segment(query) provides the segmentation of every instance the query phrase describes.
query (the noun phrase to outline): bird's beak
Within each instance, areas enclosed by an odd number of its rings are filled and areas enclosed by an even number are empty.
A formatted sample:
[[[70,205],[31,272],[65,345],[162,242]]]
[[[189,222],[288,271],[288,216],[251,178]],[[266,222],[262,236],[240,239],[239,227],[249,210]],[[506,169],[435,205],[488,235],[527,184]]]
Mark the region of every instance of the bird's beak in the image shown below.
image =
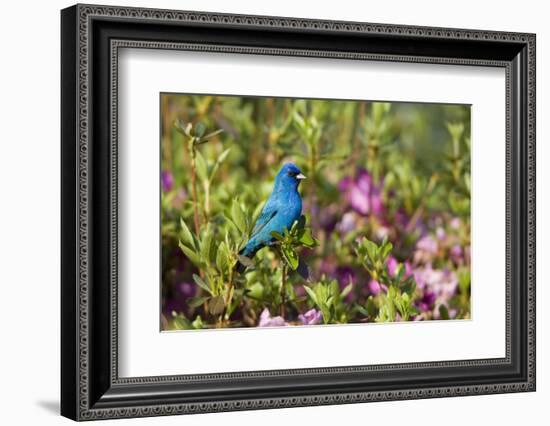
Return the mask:
[[[304,174],[300,173],[301,174],[296,175],[296,179],[301,180],[306,179],[306,176]]]

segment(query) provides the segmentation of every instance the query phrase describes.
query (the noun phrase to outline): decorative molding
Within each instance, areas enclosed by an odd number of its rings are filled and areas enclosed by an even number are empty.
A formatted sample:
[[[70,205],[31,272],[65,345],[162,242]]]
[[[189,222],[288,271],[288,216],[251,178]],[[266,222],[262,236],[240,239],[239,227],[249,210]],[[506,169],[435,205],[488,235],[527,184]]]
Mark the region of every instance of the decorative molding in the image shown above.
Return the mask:
[[[77,316],[78,320],[78,418],[84,420],[118,417],[133,417],[237,410],[260,409],[360,402],[457,396],[534,390],[535,376],[535,124],[535,36],[531,34],[332,21],[148,9],[78,5],[78,156],[77,165],[78,187],[78,230],[77,234],[78,268]],[[234,27],[285,28],[331,33],[342,32],[450,39],[497,41],[526,44],[528,53],[528,160],[528,243],[527,256],[528,282],[528,321],[527,328],[528,382],[478,386],[459,386],[389,391],[241,400],[201,403],[173,404],[126,409],[90,409],[88,381],[89,369],[89,296],[89,234],[90,230],[89,205],[89,63],[90,23],[93,18],[112,17],[152,22],[163,21],[203,24],[215,24]],[[375,371],[390,369],[417,367],[481,366],[510,362],[511,343],[511,295],[510,236],[511,222],[510,213],[511,183],[510,178],[511,148],[511,129],[507,126],[506,135],[507,254],[506,270],[506,358],[354,367],[331,367],[314,369],[284,370],[201,375],[119,378],[117,372],[117,350],[112,350],[111,381],[118,384],[143,383],[166,383],[178,381],[202,381],[256,377],[295,376],[312,373],[323,374]],[[507,124],[511,115],[511,88],[510,69],[506,62],[452,58],[400,56],[318,51],[154,42],[134,40],[111,40],[111,119],[114,124],[117,120],[118,66],[118,49],[123,47],[186,50],[244,54],[285,55],[348,59],[506,67],[506,107]],[[117,211],[117,126],[111,126],[111,258],[111,345],[117,349]]]

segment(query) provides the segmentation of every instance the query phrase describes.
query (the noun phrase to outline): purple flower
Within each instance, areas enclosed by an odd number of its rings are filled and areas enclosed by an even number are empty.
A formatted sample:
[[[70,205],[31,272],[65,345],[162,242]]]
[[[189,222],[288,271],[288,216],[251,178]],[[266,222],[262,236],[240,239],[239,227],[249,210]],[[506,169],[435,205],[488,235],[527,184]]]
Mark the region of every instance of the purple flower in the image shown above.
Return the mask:
[[[408,228],[410,233],[410,231],[415,232],[415,231],[420,235],[424,235],[426,232],[426,226],[420,217],[416,218],[414,223],[410,223],[411,219],[408,215],[405,210],[401,208],[401,209],[397,210],[395,214],[395,223],[404,230]]]
[[[414,255],[414,263],[426,263],[431,261],[438,251],[438,241],[428,234],[418,240],[416,244],[416,249]]]
[[[197,288],[197,285],[185,282],[182,282],[178,284],[177,288],[180,294],[185,298],[191,297],[195,296]]]
[[[462,253],[462,248],[460,245],[456,244],[450,248],[450,256],[453,261],[458,264],[462,262],[462,257],[463,251]]]
[[[423,295],[421,299],[417,300],[415,303],[421,312],[426,312],[431,311],[435,302],[436,298],[436,294],[430,290],[426,290]]]
[[[446,239],[446,234],[445,230],[441,227],[438,227],[436,230],[436,236],[438,240],[442,241]]]
[[[461,222],[459,218],[458,217],[454,217],[450,222],[450,227],[454,229],[459,229]]]
[[[431,254],[436,254],[438,250],[438,245],[437,241],[430,236],[423,236],[416,244],[416,248],[417,250],[421,250],[427,252]]]
[[[400,209],[395,212],[395,222],[400,226],[403,228],[407,227],[408,223],[409,223],[410,219],[404,209]]]
[[[351,283],[355,283],[357,280],[356,272],[348,266],[338,266],[334,272],[333,276],[335,277],[338,282],[340,290],[342,290],[346,287]],[[353,290],[347,294],[345,300],[350,303],[355,297]]]
[[[354,270],[348,266],[338,266],[335,272],[335,276],[341,288],[346,287],[350,282],[354,283],[356,279],[356,275]]]
[[[377,280],[371,279],[368,284],[367,286],[371,294],[376,295],[377,295],[382,291],[387,292],[387,286],[383,284],[380,284]]]
[[[347,201],[356,212],[365,216],[371,213],[378,215],[382,213],[384,207],[382,199],[381,188],[382,184],[379,186],[374,185],[371,175],[364,169],[360,169],[354,179],[348,176],[341,180],[339,184],[339,188],[344,194]]]
[[[172,173],[169,171],[162,171],[161,174],[161,184],[163,192],[168,192],[172,190],[174,181]]]
[[[428,290],[434,292],[438,300],[448,300],[453,296],[454,296],[458,287],[458,279],[455,273],[447,268],[439,270],[433,269],[431,263],[423,267],[417,268],[414,272],[415,281],[420,289]]]
[[[389,274],[393,277],[395,277],[397,273],[397,268],[399,264],[399,263],[396,258],[391,255],[388,258],[387,262],[387,266]],[[411,264],[407,261],[405,261],[403,265],[405,269],[404,271],[403,278],[407,278],[412,275],[413,272]]]
[[[383,213],[384,208],[383,204],[382,195],[380,188],[378,187],[373,186],[371,194],[370,203],[371,201],[371,209],[372,213],[379,216]]]
[[[316,310],[317,309],[311,309],[305,313],[298,316],[298,318],[303,324],[304,325],[313,325],[318,324],[322,322],[322,314],[321,312]]]
[[[355,215],[353,212],[346,212],[342,217],[341,221],[336,225],[336,229],[340,232],[344,234],[348,233],[356,229],[357,223]]]
[[[260,315],[260,319],[257,327],[275,327],[286,326],[288,325],[285,320],[282,316],[271,317],[271,315],[268,309],[264,308]]]

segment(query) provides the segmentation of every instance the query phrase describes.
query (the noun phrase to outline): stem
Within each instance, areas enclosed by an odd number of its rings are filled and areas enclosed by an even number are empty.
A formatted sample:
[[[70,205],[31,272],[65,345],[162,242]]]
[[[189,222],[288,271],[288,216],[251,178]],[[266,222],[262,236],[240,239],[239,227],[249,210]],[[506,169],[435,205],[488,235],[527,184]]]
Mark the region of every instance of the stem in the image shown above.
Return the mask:
[[[195,145],[194,143],[196,138],[192,137],[189,141],[189,152],[191,159],[191,177],[193,202],[194,218],[194,224],[195,232],[198,239],[200,234],[200,226],[198,208],[197,183],[196,174]],[[199,269],[199,275],[202,279],[204,277],[204,273],[202,269]]]
[[[163,137],[162,142],[164,158],[164,166],[168,171],[172,172],[174,168],[173,160],[172,155],[173,151],[172,142],[172,137],[171,132],[172,132],[170,112],[169,109],[169,95],[164,95],[160,98],[162,99],[163,123],[163,132],[162,130]]]
[[[286,261],[285,263],[283,259],[283,264],[281,281],[280,298],[281,296],[280,313],[281,317],[285,318],[285,306],[286,282],[288,270],[287,268]]]
[[[233,275],[232,271],[234,270],[230,269],[229,274],[227,289],[226,299],[225,300],[225,308],[223,313],[222,311],[222,325],[223,323],[223,319],[225,318],[226,312],[228,307],[231,302],[232,291],[233,285],[233,279],[232,281]],[[226,319],[229,320],[229,318]]]
[[[209,222],[210,210],[210,185],[208,181],[207,180],[204,184],[205,201],[204,216],[204,222],[207,223]]]
[[[194,211],[194,223],[195,231],[197,236],[199,235],[200,227],[198,208],[197,186],[196,171],[195,149],[194,142],[194,137],[189,142],[190,148],[189,146],[189,151],[191,159],[191,171],[192,191]]]

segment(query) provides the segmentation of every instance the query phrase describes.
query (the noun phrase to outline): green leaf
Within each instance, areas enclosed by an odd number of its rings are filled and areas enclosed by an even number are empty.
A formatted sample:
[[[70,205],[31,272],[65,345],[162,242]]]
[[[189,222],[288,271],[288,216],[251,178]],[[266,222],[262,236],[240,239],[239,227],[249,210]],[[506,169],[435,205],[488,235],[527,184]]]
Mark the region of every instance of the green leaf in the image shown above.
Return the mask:
[[[381,257],[384,262],[385,260],[390,253],[393,248],[393,246],[391,242],[386,242],[383,246],[381,252]]]
[[[183,120],[179,119],[173,122],[173,124],[175,129],[181,134],[188,137],[190,136],[191,124],[192,123],[185,123]]]
[[[323,317],[323,320],[324,324],[329,324],[332,318],[331,311],[327,306],[323,304],[324,305],[319,306],[320,309]]]
[[[257,299],[261,299],[263,296],[264,289],[261,283],[257,282],[248,288],[248,295],[252,298]]]
[[[298,241],[303,245],[309,248],[312,248],[318,245],[318,243],[312,235],[311,230],[311,228],[302,228],[299,232],[298,237]]]
[[[203,328],[203,324],[202,319],[199,314],[191,324],[194,329],[201,329]]]
[[[212,292],[210,286],[199,276],[197,274],[193,274],[193,279],[197,285],[207,292],[211,294]]]
[[[460,268],[458,272],[459,287],[462,293],[467,293],[468,290],[470,286],[470,273],[469,268]]]
[[[221,242],[216,253],[216,266],[218,270],[218,271],[223,272],[226,268],[228,263],[226,253],[225,246],[225,242]]]
[[[314,291],[309,287],[304,285],[303,288],[304,288],[306,292],[316,305],[319,305],[317,297]]]
[[[223,311],[225,307],[224,301],[222,296],[215,296],[210,300],[209,305],[209,310],[211,314],[215,316],[220,315]]]
[[[219,129],[217,130],[207,134],[203,137],[202,136],[202,140],[206,141],[209,140],[215,136],[222,133],[225,130],[221,129]]]
[[[367,252],[367,254],[370,260],[374,263],[377,259],[377,251],[378,249],[376,244],[366,238],[363,238],[363,245],[365,248]]]
[[[353,283],[351,282],[342,290],[341,297],[342,299],[346,297],[351,291],[353,287]]]
[[[194,136],[200,138],[203,136],[206,129],[205,123],[199,122],[195,125]]]
[[[197,253],[185,245],[180,241],[179,240],[179,245],[180,249],[184,252],[185,256],[196,266],[200,268],[202,265],[199,256],[196,254]]]
[[[299,129],[303,131],[305,128],[305,122],[303,118],[298,112],[294,112],[294,113],[293,117],[294,121],[299,128]]]
[[[442,304],[439,307],[439,311],[441,319],[445,320],[449,320],[450,318],[448,310],[446,306]]]
[[[229,318],[235,309],[238,305],[238,301],[237,303],[231,303],[233,302],[233,298],[235,291],[235,287],[230,287],[228,298],[229,302],[224,316],[227,320]]]
[[[232,219],[239,231],[244,235],[247,231],[246,218],[239,203],[234,199],[231,208],[231,213]]]
[[[195,308],[200,306],[204,304],[210,297],[198,296],[196,297],[191,297],[187,299],[187,304],[190,306]]]
[[[271,234],[272,237],[280,241],[284,240],[284,236],[279,233],[275,231],[272,231]]]
[[[404,265],[401,263],[399,263],[397,267],[396,279],[394,280],[398,283],[400,283],[402,280],[405,269]]]
[[[198,149],[196,153],[195,161],[197,174],[199,176],[200,180],[204,182],[208,179],[208,169],[206,161]]]
[[[415,288],[416,288],[416,283],[413,276],[411,276],[405,280],[401,286],[403,292],[406,293],[411,294],[413,293]]]
[[[187,226],[183,218],[180,218],[180,223],[182,231],[181,233],[181,237],[183,241],[183,244],[187,245],[189,247],[196,248],[195,241],[193,235]]]
[[[243,266],[248,267],[254,267],[255,265],[255,263],[249,257],[242,255],[238,254],[237,257],[239,261]]]
[[[210,182],[212,182],[217,172],[219,167],[221,164],[226,158],[230,152],[231,148],[231,147],[225,150],[220,154],[213,167],[209,178]]]
[[[372,295],[367,299],[367,303],[366,308],[369,316],[371,317],[375,317],[377,313],[377,308]]]
[[[210,263],[211,259],[211,252],[213,240],[213,234],[210,228],[210,226],[207,226],[206,231],[205,229],[204,235],[200,244],[201,245],[201,249],[200,253],[203,261]]]
[[[296,270],[298,267],[299,263],[299,259],[297,254],[293,248],[288,246],[283,246],[281,249],[284,256],[288,264],[292,270]]]
[[[368,311],[363,307],[359,305],[356,305],[356,308],[359,312],[360,313],[365,316],[368,317],[369,315]]]

